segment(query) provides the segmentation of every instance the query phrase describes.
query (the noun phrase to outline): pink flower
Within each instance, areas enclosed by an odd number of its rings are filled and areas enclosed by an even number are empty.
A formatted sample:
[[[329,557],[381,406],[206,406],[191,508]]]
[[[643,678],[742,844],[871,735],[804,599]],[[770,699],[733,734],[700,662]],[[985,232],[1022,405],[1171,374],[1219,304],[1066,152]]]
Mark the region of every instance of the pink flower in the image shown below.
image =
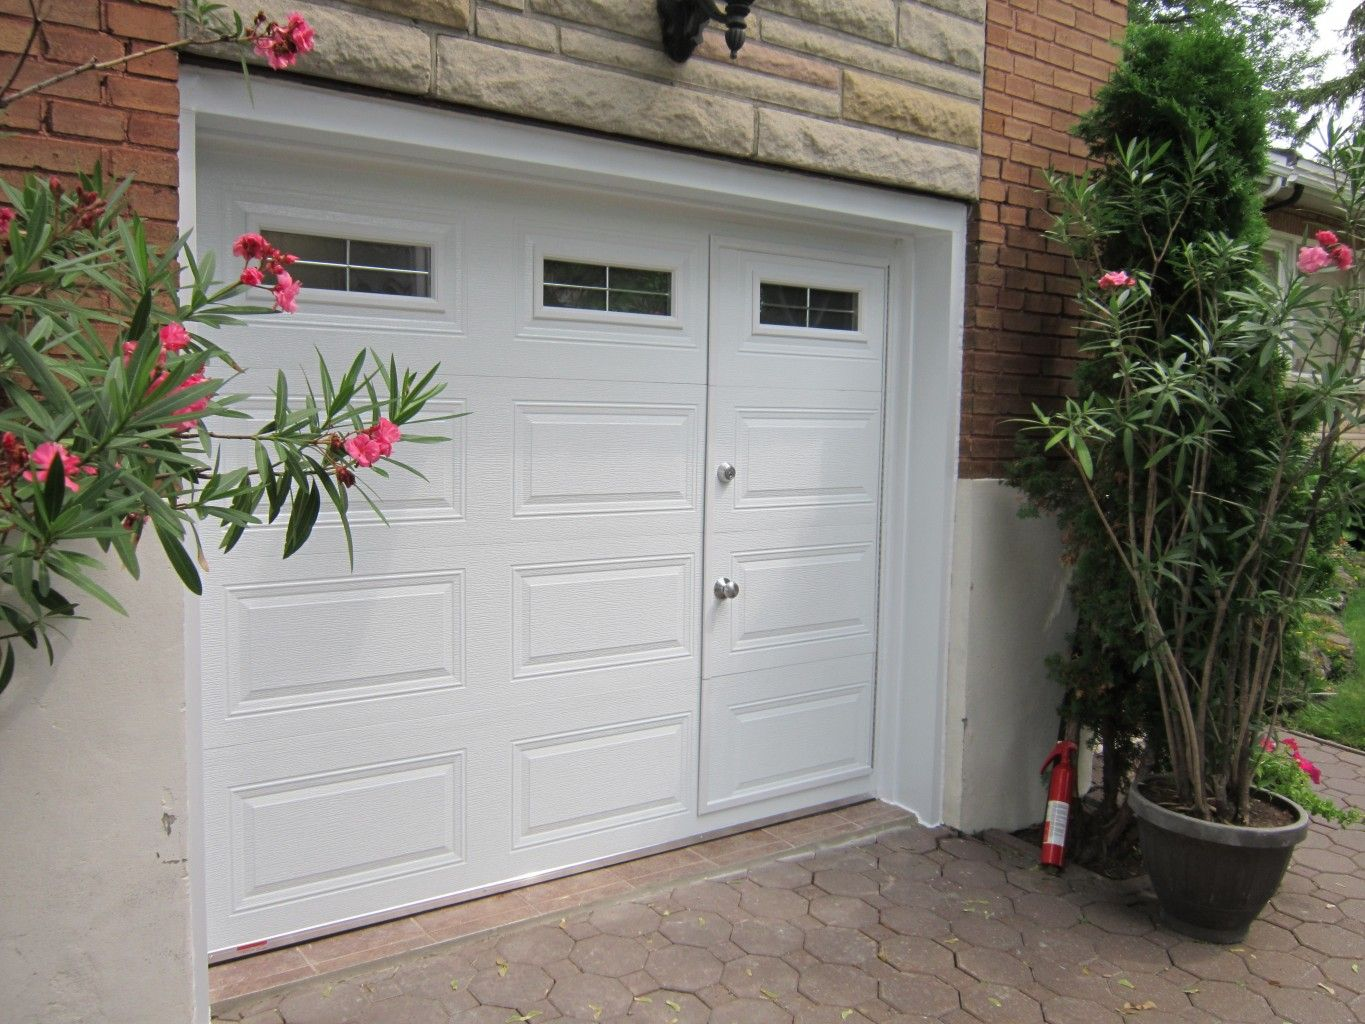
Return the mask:
[[[31,460],[36,470],[26,470],[23,474],[24,480],[46,482],[53,462],[60,459],[64,475],[64,486],[73,493],[80,489],[73,477],[79,473],[94,475],[96,471],[95,467],[83,466],[79,457],[69,454],[63,445],[48,441],[41,444],[32,453]]]
[[[260,258],[272,248],[266,239],[258,233],[247,233],[239,236],[234,242],[232,252],[236,255],[248,260]]]
[[[160,328],[158,335],[163,351],[171,353],[177,353],[185,349],[190,345],[191,339],[189,333],[181,323],[171,323]]]
[[[1330,230],[1319,230],[1314,236],[1320,247],[1329,248],[1340,243],[1338,237]]]
[[[185,419],[169,423],[170,429],[178,431],[186,431],[194,428],[199,418],[198,414],[203,412],[208,406],[209,396],[204,396],[175,411],[174,415]],[[176,391],[184,390],[205,383],[208,378],[201,374],[196,373],[191,375],[181,384],[176,387]]]
[[[1098,280],[1098,286],[1102,291],[1114,288],[1127,288],[1136,284],[1135,278],[1123,271],[1110,271],[1102,275]]]
[[[347,439],[345,443],[345,450],[360,466],[368,468],[391,452],[391,447],[376,439],[366,432],[360,432]]]
[[[1296,754],[1295,758],[1300,768],[1310,777],[1314,784],[1321,784],[1321,770],[1312,762]]]
[[[276,283],[273,289],[275,300],[275,308],[286,313],[297,313],[297,296],[302,287],[300,282],[295,281],[287,272],[281,272],[276,275]]]
[[[1261,745],[1262,749],[1268,752],[1273,752],[1276,748],[1276,742],[1267,736],[1262,738]]]
[[[263,282],[264,276],[261,270],[249,266],[243,270],[239,279],[240,283],[247,286],[260,286]]]
[[[1340,270],[1347,270],[1351,268],[1353,264],[1353,252],[1351,248],[1342,244],[1338,244],[1331,252],[1330,255]]]
[[[1290,750],[1296,755],[1299,753],[1299,748],[1296,740],[1292,737],[1285,737],[1279,742],[1284,746]]]
[[[1311,274],[1333,264],[1333,259],[1325,249],[1319,246],[1305,246],[1300,248],[1296,264],[1299,271],[1304,274]]]
[[[391,451],[393,445],[403,438],[399,427],[386,418],[382,418],[367,431],[371,437],[388,447]]]
[[[288,19],[283,31],[293,45],[298,54],[306,54],[314,50],[314,30],[300,13],[293,12],[288,15]]]
[[[294,12],[289,15],[285,26],[272,22],[266,28],[266,32],[256,38],[254,45],[257,54],[265,58],[272,70],[283,70],[293,66],[299,55],[309,53],[314,48],[314,30],[300,14]]]
[[[0,206],[0,233],[7,233],[10,225],[15,217],[15,212],[12,207],[4,206]]]

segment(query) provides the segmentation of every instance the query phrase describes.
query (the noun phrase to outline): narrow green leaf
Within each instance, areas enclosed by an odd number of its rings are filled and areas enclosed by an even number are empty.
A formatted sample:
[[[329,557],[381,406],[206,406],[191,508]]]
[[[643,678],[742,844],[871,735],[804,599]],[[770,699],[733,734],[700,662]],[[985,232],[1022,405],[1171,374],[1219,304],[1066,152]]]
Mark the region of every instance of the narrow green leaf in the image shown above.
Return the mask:
[[[202,583],[197,568],[179,538],[158,523],[154,528],[171,564],[186,587],[196,595],[202,595]]]

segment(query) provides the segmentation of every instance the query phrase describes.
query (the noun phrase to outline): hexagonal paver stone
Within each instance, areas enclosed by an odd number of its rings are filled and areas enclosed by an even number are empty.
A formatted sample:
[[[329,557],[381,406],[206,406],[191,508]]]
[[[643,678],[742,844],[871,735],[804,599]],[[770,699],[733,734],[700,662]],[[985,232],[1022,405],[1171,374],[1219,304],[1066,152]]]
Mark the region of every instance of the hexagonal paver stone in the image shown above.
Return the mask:
[[[1118,1024],[1122,1018],[1119,1012],[1092,1001],[1066,996],[1053,996],[1042,1001],[1042,1011],[1047,1024]],[[1168,1014],[1167,1019],[1174,1020],[1174,1014]],[[1132,1015],[1140,1017],[1141,1013]]]
[[[669,897],[671,901],[684,908],[697,911],[722,913],[736,909],[739,903],[739,892],[734,888],[721,882],[709,881],[702,881],[674,890]]]
[[[794,862],[779,861],[757,866],[749,871],[748,876],[752,881],[761,886],[771,888],[796,889],[811,883],[812,873]]]
[[[878,910],[862,900],[854,897],[822,895],[810,900],[810,915],[828,925],[856,928],[864,928],[878,923]]]
[[[1064,928],[1078,923],[1081,919],[1081,911],[1074,905],[1065,899],[1055,895],[1039,893],[1026,893],[1014,898],[1013,903],[1017,914],[1043,927],[1052,928]]]
[[[650,907],[636,903],[623,903],[593,911],[589,918],[590,923],[603,933],[627,937],[643,936],[658,929],[662,920],[659,914]]]
[[[1365,958],[1365,935],[1357,934],[1329,924],[1309,923],[1295,928],[1295,933],[1301,943],[1328,956],[1358,958]]]
[[[726,963],[722,976],[722,983],[739,998],[768,998],[796,992],[798,972],[788,964],[778,958],[748,955]]]
[[[960,969],[983,982],[1024,988],[1034,980],[1027,965],[1011,954],[999,950],[967,947],[957,951],[957,964]]]
[[[472,976],[468,971],[460,972],[446,957],[434,957],[399,965],[391,978],[405,994],[438,999],[449,1012],[474,1008],[478,1001],[468,992],[468,983]],[[332,1020],[339,1019],[333,1015]]]
[[[753,886],[744,890],[739,907],[752,915],[760,917],[795,919],[803,916],[808,912],[809,904],[807,900],[792,890],[767,888]]]
[[[691,1024],[706,1024],[712,1011],[709,1006],[693,994],[657,989],[635,998],[628,1019],[639,1024]]]
[[[490,1006],[478,1006],[470,1010],[456,1013],[450,1018],[452,1024],[505,1024],[509,1020],[522,1015],[517,1008]]]
[[[634,1002],[631,994],[619,980],[590,974],[581,974],[558,978],[550,994],[550,1002],[567,1017],[587,1021],[600,1020],[604,1017],[626,1014]]]
[[[1207,981],[1199,983],[1197,992],[1190,993],[1189,998],[1195,1006],[1208,1012],[1221,1021],[1259,1022],[1268,1018],[1271,1012],[1269,1006],[1262,997],[1244,987],[1231,983],[1215,981]]]
[[[731,940],[746,952],[751,954],[780,956],[801,948],[804,941],[804,933],[801,928],[791,922],[774,919],[753,918],[736,924],[732,930]]]
[[[954,987],[936,978],[924,976],[901,976],[881,981],[879,987],[881,999],[902,1013],[921,1015],[927,1017],[937,1017],[959,1008],[959,994]]]
[[[280,1015],[286,1020],[296,1020],[303,1024],[333,1024],[338,1021],[350,1020],[359,1015],[372,1001],[372,994],[355,983],[348,982],[331,985],[315,984],[290,990],[279,1004]],[[471,998],[468,1005],[474,1005]]]
[[[874,979],[855,967],[843,965],[821,963],[801,970],[798,985],[799,991],[812,1001],[826,1005],[853,1008],[877,997],[877,983]]]
[[[805,949],[823,963],[862,964],[875,960],[878,952],[877,943],[855,929],[829,926],[810,930],[806,933]]]
[[[1310,1022],[1314,1024],[1356,1024],[1356,1018],[1343,1002],[1318,988],[1308,990],[1285,987],[1271,990],[1267,994],[1268,1001],[1277,1016],[1288,1020]]]
[[[519,963],[507,962],[494,968],[480,971],[469,984],[469,991],[481,1004],[508,1007],[516,1007],[530,1004],[542,999],[549,993],[553,982],[550,976],[538,966]]]
[[[931,938],[947,938],[952,933],[946,920],[929,909],[903,906],[891,906],[880,909],[879,914],[881,924],[890,929],[903,935]]]
[[[672,945],[649,953],[646,969],[662,987],[688,992],[694,992],[719,982],[722,971],[722,963],[711,952],[697,947]]]
[[[502,938],[496,946],[498,954],[507,961],[543,965],[563,958],[568,955],[575,943],[565,930],[552,926],[541,926],[513,933]]]
[[[740,999],[716,1008],[711,1015],[711,1024],[789,1024],[792,1020],[792,1015],[775,1003],[765,999]]]
[[[1269,950],[1263,950],[1247,955],[1246,962],[1251,973],[1276,985],[1311,989],[1325,980],[1321,972],[1314,964],[1299,955]]]
[[[661,933],[674,943],[702,947],[717,947],[727,942],[731,938],[732,926],[728,920],[716,913],[699,913],[691,911],[678,911],[665,918],[660,928]]]
[[[1042,1011],[1038,1002],[1019,990],[1007,986],[995,985],[984,985],[962,992],[961,997],[963,1009],[986,1024],[1040,1024],[1043,1020]]]
[[[825,870],[815,873],[813,881],[815,885],[831,895],[840,896],[862,896],[878,894],[880,886],[878,882],[864,873],[844,870]]]
[[[634,939],[611,935],[599,935],[575,943],[569,956],[570,960],[586,973],[601,975],[614,978],[621,978],[643,969],[647,955],[646,949]]]
[[[954,957],[948,949],[931,939],[915,936],[894,935],[880,942],[877,957],[902,972],[931,974],[951,970],[954,966]]]
[[[353,1019],[359,1024],[448,1024],[449,1014],[434,1000],[413,996],[402,995],[370,1004]]]

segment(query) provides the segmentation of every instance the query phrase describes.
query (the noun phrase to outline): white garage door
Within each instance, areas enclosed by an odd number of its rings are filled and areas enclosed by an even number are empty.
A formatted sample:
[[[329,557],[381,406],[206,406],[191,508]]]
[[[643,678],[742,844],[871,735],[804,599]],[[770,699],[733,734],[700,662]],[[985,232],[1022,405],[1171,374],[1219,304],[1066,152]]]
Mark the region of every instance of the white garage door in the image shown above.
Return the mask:
[[[576,191],[338,159],[300,163],[217,143],[200,149],[199,240],[231,268],[231,239],[257,229],[302,253],[303,312],[235,329],[227,344],[250,370],[237,386],[262,395],[280,367],[299,385],[320,350],[336,366],[364,347],[419,369],[438,361],[447,387],[439,409],[469,415],[439,424],[451,443],[402,450],[430,481],[397,475],[380,486],[389,527],[357,512],[354,572],[337,526],[322,523],[302,553],[281,562],[282,528],[259,528],[213,566],[199,610],[208,923],[215,956],[454,899],[460,894],[870,792],[882,391],[890,244],[822,234],[817,248],[796,232],[701,219],[695,211]]]

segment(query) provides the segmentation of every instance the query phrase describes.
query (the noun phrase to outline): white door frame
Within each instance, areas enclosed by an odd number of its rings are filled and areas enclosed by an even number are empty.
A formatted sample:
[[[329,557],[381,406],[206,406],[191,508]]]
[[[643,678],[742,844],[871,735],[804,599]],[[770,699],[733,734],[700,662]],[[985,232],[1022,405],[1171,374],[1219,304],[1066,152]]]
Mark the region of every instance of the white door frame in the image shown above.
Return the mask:
[[[893,238],[900,248],[899,279],[891,281],[884,423],[879,628],[873,790],[878,797],[914,811],[925,823],[938,823],[942,813],[948,597],[959,424],[968,206],[962,203],[628,142],[357,94],[296,80],[255,78],[249,95],[238,73],[186,66],[181,74],[180,230],[193,230],[196,216],[196,142],[200,131],[272,140],[289,150],[317,146],[472,171],[571,184],[644,198],[833,228],[873,232]],[[207,1020],[206,936],[202,876],[204,840],[199,717],[199,605],[187,594],[185,628],[193,945],[199,1013]]]

